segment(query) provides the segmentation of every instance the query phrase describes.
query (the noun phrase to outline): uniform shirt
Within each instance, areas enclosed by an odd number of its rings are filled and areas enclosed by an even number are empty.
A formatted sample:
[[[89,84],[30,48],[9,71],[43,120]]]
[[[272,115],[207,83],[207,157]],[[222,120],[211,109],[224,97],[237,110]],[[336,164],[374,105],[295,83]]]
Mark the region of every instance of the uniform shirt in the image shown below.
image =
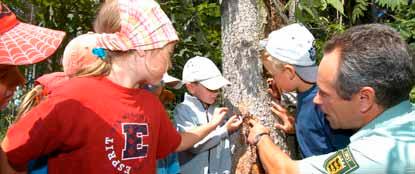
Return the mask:
[[[230,143],[228,137],[228,133],[226,127],[222,126],[223,127],[219,127],[210,133],[203,139],[197,143],[190,149],[179,153],[179,160],[181,167],[181,174],[229,174],[232,166],[231,161]],[[215,107],[211,105],[209,108],[205,109],[202,103],[197,98],[186,93],[183,102],[176,106],[174,111],[174,115],[179,131],[182,132],[208,123],[212,118]]]
[[[361,174],[374,173],[378,174],[385,173],[415,173],[415,108],[407,100],[388,109],[361,129],[351,137],[351,143],[345,148],[336,152],[330,153],[325,155],[315,156],[299,161],[299,167],[300,173],[348,173]]]
[[[68,81],[46,100],[30,111],[8,130],[3,146],[5,151],[12,166],[22,168],[27,165],[30,160],[48,155],[48,172],[52,174],[56,173],[63,174],[83,173],[94,174],[111,173],[136,174],[141,173],[152,174],[156,173],[156,159],[164,157],[175,150],[181,142],[180,136],[171,123],[160,101],[151,93],[142,89],[131,89],[122,87],[103,77],[91,77],[87,78],[75,78]]]
[[[296,134],[297,140],[299,144],[301,153],[303,157],[308,157],[312,156],[325,154],[336,151],[345,147],[349,144],[350,140],[349,139],[352,134],[352,131],[346,130],[333,130],[330,126],[323,113],[320,107],[313,102],[313,98],[314,98],[318,90],[315,84],[308,90],[297,95],[297,110],[295,126],[296,128]]]

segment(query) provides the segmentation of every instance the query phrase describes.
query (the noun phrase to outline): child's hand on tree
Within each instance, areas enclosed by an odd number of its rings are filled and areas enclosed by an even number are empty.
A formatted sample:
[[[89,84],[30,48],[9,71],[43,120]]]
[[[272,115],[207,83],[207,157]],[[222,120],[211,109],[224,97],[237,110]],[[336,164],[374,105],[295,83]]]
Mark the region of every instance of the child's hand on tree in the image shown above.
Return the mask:
[[[271,102],[272,106],[271,108],[272,112],[276,115],[281,119],[283,123],[282,124],[278,123],[275,124],[275,128],[283,130],[286,133],[290,134],[294,134],[295,132],[295,118],[287,112],[287,109],[286,109],[280,105],[275,102]]]
[[[216,125],[219,125],[223,120],[225,116],[228,111],[228,108],[224,107],[219,107],[221,108],[215,108],[212,118],[212,119],[209,123]]]
[[[229,134],[235,131],[239,128],[240,128],[241,124],[242,124],[243,120],[238,117],[237,115],[233,115],[226,123],[225,125]]]

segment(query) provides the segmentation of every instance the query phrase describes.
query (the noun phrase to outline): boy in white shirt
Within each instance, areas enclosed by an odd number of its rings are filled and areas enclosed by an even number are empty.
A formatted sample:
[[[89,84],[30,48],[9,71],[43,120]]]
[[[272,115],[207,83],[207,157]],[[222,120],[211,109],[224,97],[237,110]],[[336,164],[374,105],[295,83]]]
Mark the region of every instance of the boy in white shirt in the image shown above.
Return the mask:
[[[186,93],[183,102],[176,106],[174,112],[174,116],[176,120],[177,127],[180,132],[192,129],[198,126],[206,124],[212,119],[212,115],[215,108],[214,104],[219,94],[219,89],[231,83],[223,77],[214,63],[208,58],[197,56],[187,61],[183,69],[183,80],[189,93]],[[213,173],[224,174],[230,173],[231,169],[231,155],[229,137],[230,134],[239,128],[242,122],[237,116],[232,116],[224,125],[218,127],[202,140],[197,143],[190,149],[179,153],[179,158],[182,174],[209,174]]]

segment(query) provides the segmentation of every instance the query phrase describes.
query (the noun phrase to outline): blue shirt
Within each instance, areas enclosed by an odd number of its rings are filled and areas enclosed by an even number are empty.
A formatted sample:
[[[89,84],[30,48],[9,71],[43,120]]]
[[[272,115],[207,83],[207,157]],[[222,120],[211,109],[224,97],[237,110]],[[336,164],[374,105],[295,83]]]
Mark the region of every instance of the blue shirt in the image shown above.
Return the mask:
[[[178,155],[177,153],[173,153],[164,158],[157,161],[157,174],[176,174],[180,173],[180,167],[178,159]]]
[[[319,106],[313,103],[313,99],[317,93],[318,89],[316,85],[314,85],[308,90],[302,93],[298,93],[297,100],[297,109],[295,126],[296,130],[296,134],[297,140],[299,144],[301,153],[303,157],[308,157],[318,155],[325,154],[336,151],[343,148],[347,146],[350,142],[349,138],[354,132],[350,130],[333,130],[330,126],[323,113]]]
[[[47,174],[48,172],[47,167],[47,163],[48,159],[46,155],[45,157],[42,157],[35,160],[31,160],[29,163],[28,172],[28,174]]]

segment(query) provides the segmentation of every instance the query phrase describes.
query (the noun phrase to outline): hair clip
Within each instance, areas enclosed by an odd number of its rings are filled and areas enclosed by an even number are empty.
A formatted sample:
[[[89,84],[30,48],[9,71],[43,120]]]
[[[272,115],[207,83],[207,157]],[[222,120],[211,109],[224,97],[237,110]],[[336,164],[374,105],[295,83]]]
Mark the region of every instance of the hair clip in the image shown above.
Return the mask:
[[[93,48],[92,51],[93,55],[94,55],[103,60],[107,59],[106,58],[106,54],[107,56],[105,49],[103,48]]]

